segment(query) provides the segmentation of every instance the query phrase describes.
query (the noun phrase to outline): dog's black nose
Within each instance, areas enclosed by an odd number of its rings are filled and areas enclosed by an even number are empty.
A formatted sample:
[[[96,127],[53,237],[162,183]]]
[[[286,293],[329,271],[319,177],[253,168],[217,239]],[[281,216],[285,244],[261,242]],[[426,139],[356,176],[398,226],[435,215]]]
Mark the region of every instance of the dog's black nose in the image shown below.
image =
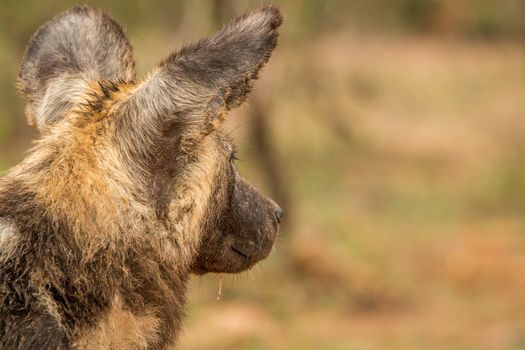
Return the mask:
[[[279,224],[281,223],[281,220],[284,214],[284,212],[282,208],[278,207],[275,212],[275,215]]]

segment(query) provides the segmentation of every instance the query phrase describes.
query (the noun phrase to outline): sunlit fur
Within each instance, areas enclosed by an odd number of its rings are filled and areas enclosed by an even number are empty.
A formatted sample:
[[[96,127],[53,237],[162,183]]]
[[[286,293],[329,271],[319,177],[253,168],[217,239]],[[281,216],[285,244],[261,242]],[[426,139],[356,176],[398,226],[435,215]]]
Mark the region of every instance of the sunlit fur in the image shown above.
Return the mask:
[[[120,26],[107,15],[88,7],[77,7],[58,16],[40,28],[31,41],[25,54],[18,86],[27,99],[27,117],[42,133],[27,157],[0,181],[0,349],[164,349],[174,343],[180,331],[184,310],[186,284],[191,272],[239,272],[249,268],[269,254],[277,233],[280,208],[249,185],[236,171],[232,159],[233,146],[220,130],[227,112],[245,101],[255,78],[276,45],[281,16],[275,7],[266,7],[235,20],[216,34],[184,48],[168,57],[142,82],[136,82],[131,47]]]

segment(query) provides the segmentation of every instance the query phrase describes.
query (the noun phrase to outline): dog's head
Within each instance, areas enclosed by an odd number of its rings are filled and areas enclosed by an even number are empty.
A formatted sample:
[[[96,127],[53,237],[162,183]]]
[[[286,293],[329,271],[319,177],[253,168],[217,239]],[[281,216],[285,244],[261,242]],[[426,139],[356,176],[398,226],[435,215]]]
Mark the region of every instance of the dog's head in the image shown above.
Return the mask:
[[[239,175],[234,165],[234,148],[231,141],[220,131],[227,112],[245,102],[259,71],[268,60],[277,42],[277,29],[283,20],[276,7],[266,7],[232,21],[216,34],[185,47],[166,58],[143,82],[135,83],[134,63],[130,45],[119,25],[105,14],[87,7],[77,7],[58,16],[38,30],[27,49],[19,80],[20,91],[28,98],[27,115],[30,123],[36,125],[45,138],[59,130],[66,134],[90,133],[85,145],[102,154],[103,150],[97,148],[114,147],[115,161],[119,162],[132,180],[135,194],[141,194],[139,200],[152,208],[158,221],[169,220],[174,234],[197,236],[191,268],[195,273],[218,272],[238,272],[249,268],[268,255],[273,245],[283,213],[277,204],[262,195]],[[192,225],[184,226],[187,212],[196,213]],[[194,232],[180,232],[192,226]]]

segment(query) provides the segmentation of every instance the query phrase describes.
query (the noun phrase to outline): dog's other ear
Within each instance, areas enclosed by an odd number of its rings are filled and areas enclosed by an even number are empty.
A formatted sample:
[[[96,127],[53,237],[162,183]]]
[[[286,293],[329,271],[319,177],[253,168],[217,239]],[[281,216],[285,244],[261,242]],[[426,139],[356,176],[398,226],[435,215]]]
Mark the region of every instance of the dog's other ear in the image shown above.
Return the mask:
[[[268,6],[236,19],[222,28],[218,33],[187,46],[169,56],[134,93],[128,101],[127,115],[140,113],[128,119],[131,129],[140,130],[143,137],[152,127],[164,134],[169,131],[176,132],[179,137],[180,145],[183,150],[196,144],[205,136],[220,127],[227,111],[239,105],[246,100],[253,80],[257,78],[257,74],[270,57],[272,50],[276,47],[278,36],[277,29],[282,23],[281,14],[276,7]]]
[[[60,14],[39,28],[32,38],[26,50],[18,82],[19,90],[27,99],[26,113],[29,123],[36,126],[42,132],[50,125],[61,119],[64,112],[72,107],[85,90],[89,82],[98,80],[127,81],[135,78],[135,65],[131,46],[122,28],[112,19],[102,12],[82,5]]]

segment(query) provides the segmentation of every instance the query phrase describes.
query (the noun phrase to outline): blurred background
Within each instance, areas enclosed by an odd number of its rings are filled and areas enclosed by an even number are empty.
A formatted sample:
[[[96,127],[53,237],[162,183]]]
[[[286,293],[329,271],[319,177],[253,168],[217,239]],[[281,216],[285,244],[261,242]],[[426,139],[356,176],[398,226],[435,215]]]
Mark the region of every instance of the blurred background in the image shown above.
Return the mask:
[[[275,0],[285,15],[280,44],[257,83],[251,100],[230,117],[228,128],[240,149],[240,173],[286,208],[285,222],[275,253],[252,271],[238,276],[225,276],[221,302],[217,302],[218,276],[212,275],[192,278],[185,331],[179,348],[186,349],[525,349],[525,1],[519,0],[359,0]],[[212,32],[230,18],[261,5],[260,1],[213,0],[125,1],[86,1],[107,11],[127,28],[142,76],[172,50]],[[22,100],[16,93],[15,84],[24,47],[37,27],[76,2],[52,0],[1,0],[0,11],[0,170],[4,171],[21,160],[37,133],[26,125]]]

